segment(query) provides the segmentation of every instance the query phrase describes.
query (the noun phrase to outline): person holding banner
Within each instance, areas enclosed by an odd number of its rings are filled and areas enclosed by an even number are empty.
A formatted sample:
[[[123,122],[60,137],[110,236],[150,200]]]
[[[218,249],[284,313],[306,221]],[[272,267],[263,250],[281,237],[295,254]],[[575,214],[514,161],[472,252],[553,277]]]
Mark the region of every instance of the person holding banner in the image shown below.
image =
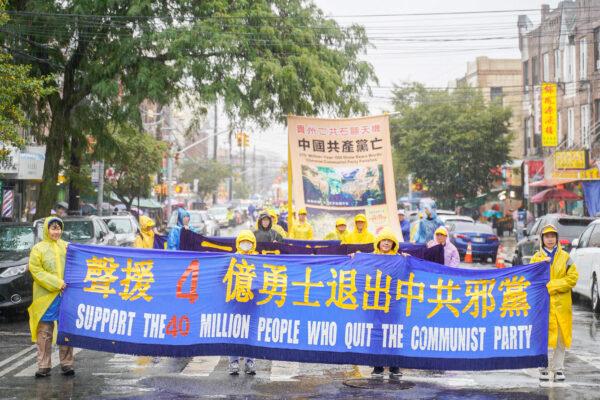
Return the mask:
[[[250,230],[241,230],[236,239],[236,254],[247,255],[255,255],[259,253],[256,250],[256,244],[257,244],[255,236]],[[238,375],[240,368],[239,362],[241,357],[239,356],[230,356],[228,370],[230,375]],[[246,360],[244,368],[244,372],[249,375],[256,375],[254,359],[246,357]]]
[[[444,249],[444,265],[452,267],[458,267],[460,262],[460,258],[459,253],[457,249],[448,239],[448,232],[446,228],[442,226],[436,229],[435,234],[434,240],[429,241],[427,245],[428,248],[431,248],[437,245],[441,245]]]
[[[133,247],[138,248],[154,249],[154,241],[155,231],[154,233],[155,224],[154,220],[146,216],[141,216],[139,221],[140,225],[140,228],[134,242]]]
[[[253,232],[257,242],[283,242],[283,236],[273,229],[273,220],[269,213],[263,211],[259,216],[257,223],[257,230]]]
[[[167,241],[167,249],[172,250],[179,250],[180,246],[180,237],[182,229],[189,229],[190,215],[188,211],[182,208],[178,208],[177,213],[177,226],[173,227],[169,233]]]
[[[313,240],[313,229],[311,224],[307,220],[307,212],[305,207],[299,209],[298,214],[298,222],[293,223],[290,232],[290,238],[300,240]]]
[[[417,230],[414,237],[414,242],[420,244],[426,244],[430,241],[434,239],[434,233],[439,227],[444,226],[443,222],[437,215],[435,211],[430,205],[424,207],[423,214],[422,218],[419,221]]]
[[[375,237],[372,233],[368,231],[368,224],[366,216],[363,214],[357,214],[354,219],[355,228],[342,242],[342,244],[367,244],[375,242]]]
[[[55,326],[58,320],[62,294],[66,286],[64,279],[64,272],[67,243],[61,239],[64,225],[60,218],[51,216],[45,219],[43,229],[43,240],[34,246],[31,251],[29,261],[29,270],[33,279],[33,301],[28,310],[29,314],[29,321],[32,339],[37,345],[37,356],[38,370],[35,374],[36,377],[46,377],[50,375],[51,365],[52,343],[56,343],[55,335],[56,331]],[[63,375],[74,376],[73,361],[73,348],[68,346],[59,346],[59,357]]]
[[[567,252],[562,249],[558,239],[558,232],[555,226],[549,224],[542,229],[541,238],[541,249],[535,253],[530,262],[534,263],[545,261],[550,262],[550,280],[547,285],[550,297],[549,320],[548,346],[554,350],[552,356],[549,360],[548,367],[540,370],[539,381],[549,381],[549,373],[554,371],[554,381],[565,381],[564,362],[566,348],[570,348],[572,340],[572,308],[571,289],[576,285],[578,278],[577,268]]]
[[[347,224],[345,218],[338,218],[335,223],[335,230],[327,234],[324,238],[324,240],[338,240],[343,243],[345,239],[349,234],[347,230]]]

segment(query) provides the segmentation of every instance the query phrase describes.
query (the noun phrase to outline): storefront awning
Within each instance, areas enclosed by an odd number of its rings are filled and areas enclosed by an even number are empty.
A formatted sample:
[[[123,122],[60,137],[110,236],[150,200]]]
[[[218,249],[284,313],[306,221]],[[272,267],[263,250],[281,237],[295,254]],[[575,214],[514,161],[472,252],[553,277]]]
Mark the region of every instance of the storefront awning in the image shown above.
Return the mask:
[[[528,185],[531,187],[552,187],[561,184],[565,184],[578,181],[578,179],[561,179],[550,178],[546,179],[543,179],[539,181],[533,182]]]

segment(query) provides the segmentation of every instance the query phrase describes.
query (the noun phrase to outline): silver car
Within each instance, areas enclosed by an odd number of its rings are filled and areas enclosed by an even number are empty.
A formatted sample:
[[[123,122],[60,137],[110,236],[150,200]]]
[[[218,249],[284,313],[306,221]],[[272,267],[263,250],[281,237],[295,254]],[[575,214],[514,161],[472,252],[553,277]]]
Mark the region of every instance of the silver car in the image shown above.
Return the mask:
[[[128,247],[132,247],[139,229],[139,224],[135,217],[129,214],[106,216],[101,217],[111,231],[115,234],[117,246]]]

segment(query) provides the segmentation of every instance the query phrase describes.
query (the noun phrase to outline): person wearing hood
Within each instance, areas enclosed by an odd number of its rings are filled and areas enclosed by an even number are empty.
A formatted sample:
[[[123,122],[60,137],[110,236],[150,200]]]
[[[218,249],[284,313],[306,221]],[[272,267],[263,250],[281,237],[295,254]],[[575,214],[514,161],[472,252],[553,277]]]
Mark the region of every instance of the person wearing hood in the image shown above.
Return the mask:
[[[347,224],[345,218],[338,218],[335,222],[335,230],[327,234],[324,238],[324,240],[338,240],[343,243],[345,239],[349,234],[347,230]]]
[[[29,271],[33,279],[33,300],[31,305],[28,309],[29,315],[29,321],[32,341],[37,344],[37,358],[38,370],[35,374],[36,377],[46,377],[50,375],[51,365],[52,344],[56,342],[56,327],[59,317],[60,304],[66,284],[64,280],[64,272],[67,243],[61,239],[64,223],[60,218],[52,216],[45,219],[43,227],[43,240],[32,248],[29,259]],[[59,359],[63,375],[74,375],[73,362],[73,348],[68,346],[59,346]]]
[[[236,239],[236,254],[247,255],[257,255],[256,247],[257,241],[255,235],[249,230],[241,230]],[[230,356],[228,370],[230,375],[238,375],[240,370],[240,356]],[[255,375],[255,363],[254,359],[246,357],[244,372],[249,375]]]
[[[272,229],[278,233],[283,238],[287,238],[287,233],[284,228],[280,225],[279,224],[278,216],[277,212],[273,209],[270,209],[267,211],[272,221]]]
[[[141,248],[152,249],[154,248],[155,224],[154,220],[146,216],[141,216],[139,222],[140,228],[136,236],[133,247],[137,248]]]
[[[357,214],[354,219],[354,229],[342,242],[342,244],[367,244],[375,242],[375,237],[372,233],[368,231],[368,224],[366,216],[363,214]]]
[[[423,215],[419,222],[417,230],[414,238],[414,242],[420,244],[426,244],[430,241],[434,239],[434,234],[437,228],[445,225],[437,215],[434,209],[429,206],[425,206],[423,211]]]
[[[390,228],[383,228],[377,236],[374,242],[374,254],[385,255],[398,255],[399,243],[397,237]],[[389,372],[390,378],[398,378],[402,376],[402,374],[397,366],[389,366]],[[382,366],[375,366],[371,374],[374,377],[380,378],[383,377],[385,368]]]
[[[268,212],[262,212],[259,216],[257,222],[257,228],[254,232],[255,237],[257,242],[283,242],[283,236],[273,229],[273,220]]]
[[[403,241],[407,242],[410,241],[410,222],[406,219],[406,215],[404,210],[403,209],[399,209],[397,213],[400,226],[402,232],[403,240]]]
[[[567,252],[563,250],[560,244],[556,227],[550,224],[543,227],[541,234],[541,248],[535,253],[530,262],[534,263],[544,261],[550,262],[550,280],[546,285],[550,296],[548,346],[554,350],[552,357],[549,356],[548,368],[540,369],[539,381],[549,381],[549,373],[554,372],[554,381],[565,381],[564,366],[565,350],[571,347],[572,337],[572,306],[571,291],[578,281],[578,273],[577,268]]]
[[[189,225],[190,219],[190,215],[188,211],[182,208],[178,208],[177,213],[177,225],[170,230],[167,241],[167,249],[172,250],[180,250],[180,237],[182,229],[190,229]]]
[[[443,246],[444,250],[444,265],[451,267],[458,267],[460,262],[460,258],[459,253],[456,247],[448,239],[448,231],[444,226],[437,228],[434,234],[434,239],[427,243],[427,247],[430,248],[434,246],[439,245]]]
[[[300,240],[313,240],[313,229],[311,224],[307,220],[307,212],[305,207],[299,209],[298,214],[298,221],[293,223],[292,227],[290,231],[290,238]]]

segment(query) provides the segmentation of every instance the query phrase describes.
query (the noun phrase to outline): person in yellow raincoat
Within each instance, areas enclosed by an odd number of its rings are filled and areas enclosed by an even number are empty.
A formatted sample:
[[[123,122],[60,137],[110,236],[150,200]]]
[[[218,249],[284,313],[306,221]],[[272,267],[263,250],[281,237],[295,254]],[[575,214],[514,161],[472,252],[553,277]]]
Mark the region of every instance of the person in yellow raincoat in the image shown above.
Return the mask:
[[[300,240],[313,240],[313,229],[311,224],[307,220],[307,212],[305,208],[300,208],[298,212],[298,221],[294,222],[290,230],[290,238]]]
[[[368,231],[368,224],[366,216],[363,214],[357,214],[354,219],[354,224],[355,226],[352,232],[346,236],[346,237],[342,242],[342,244],[366,244],[375,242],[375,237],[372,233]]]
[[[347,224],[345,218],[338,218],[335,223],[335,230],[327,234],[324,238],[324,240],[339,240],[340,242],[344,242],[344,239],[350,234],[347,230]]]
[[[136,236],[133,247],[138,248],[154,249],[154,239],[155,231],[154,233],[155,222],[150,218],[146,216],[141,216],[139,220],[140,228],[139,232]]]
[[[398,254],[399,246],[398,240],[392,230],[388,228],[383,228],[377,236],[374,242],[374,254],[387,255],[394,255]],[[389,366],[389,374],[390,378],[398,378],[402,376],[402,374],[397,366]],[[372,372],[372,376],[378,378],[383,377],[384,371],[384,366],[375,366]]]
[[[570,348],[572,340],[572,310],[571,289],[576,285],[578,278],[577,268],[567,252],[563,250],[558,239],[558,230],[552,225],[547,225],[542,229],[541,238],[541,249],[535,253],[530,263],[545,261],[551,262],[550,279],[547,286],[550,297],[548,345],[555,351],[549,361],[548,367],[540,370],[540,381],[548,381],[550,377],[549,373],[554,372],[554,381],[565,381],[564,366],[564,361],[566,348]]]
[[[256,244],[257,242],[255,236],[251,230],[241,230],[236,239],[236,254],[249,255],[255,255],[259,253],[256,250]],[[237,356],[229,356],[229,365],[228,370],[230,375],[238,375],[240,368],[239,362],[241,357]],[[244,369],[244,372],[249,375],[255,375],[255,363],[253,358],[246,358]]]
[[[46,377],[50,375],[51,365],[52,344],[56,342],[56,331],[55,326],[58,320],[60,304],[63,292],[66,287],[64,280],[64,272],[67,243],[61,239],[64,224],[60,218],[53,216],[45,219],[43,229],[43,240],[32,248],[29,259],[29,270],[33,279],[33,300],[31,305],[28,309],[32,341],[37,344],[37,356],[38,370],[34,376],[39,377]],[[74,375],[73,362],[73,348],[68,346],[59,346],[59,357],[63,375]]]
[[[271,228],[282,236],[282,238],[286,238],[288,237],[287,233],[283,228],[282,226],[278,225],[278,216],[275,210],[271,209],[267,211],[272,220],[272,226]]]

